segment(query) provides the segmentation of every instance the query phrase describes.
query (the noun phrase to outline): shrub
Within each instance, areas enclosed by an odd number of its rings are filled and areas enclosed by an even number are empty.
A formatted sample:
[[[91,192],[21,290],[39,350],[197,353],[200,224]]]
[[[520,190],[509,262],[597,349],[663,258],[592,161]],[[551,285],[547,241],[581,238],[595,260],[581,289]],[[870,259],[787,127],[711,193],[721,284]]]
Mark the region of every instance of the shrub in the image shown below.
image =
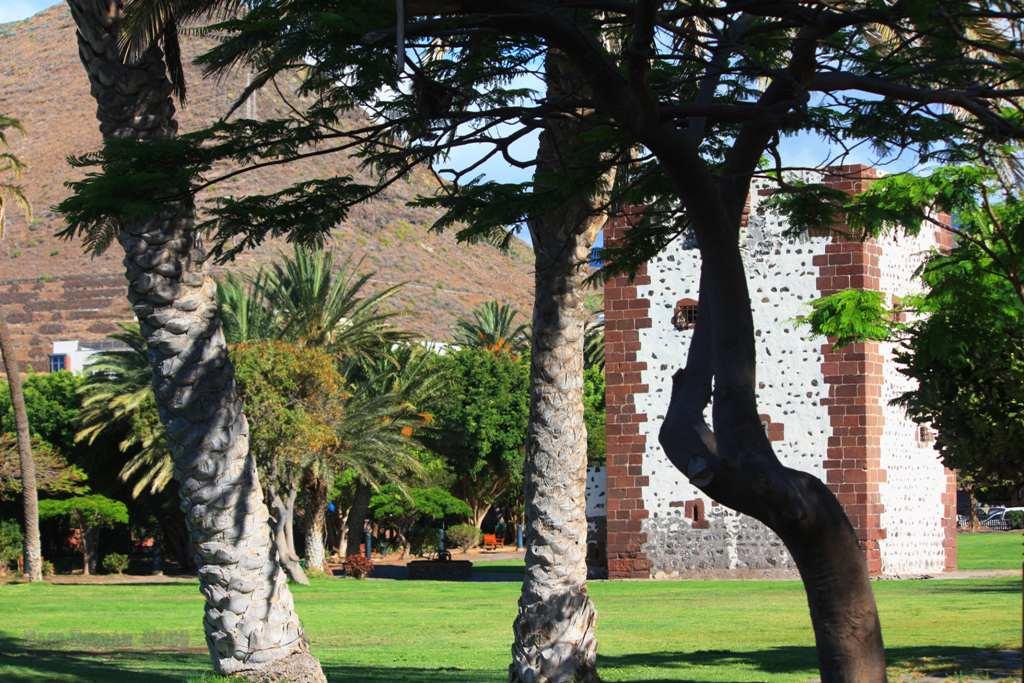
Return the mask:
[[[479,528],[472,524],[459,524],[451,527],[447,530],[446,535],[451,544],[462,549],[464,552],[479,544],[480,534]]]
[[[1012,529],[1020,529],[1024,528],[1024,511],[1018,510],[1011,510],[1005,514],[1005,519],[1009,528]]]
[[[49,577],[55,575],[56,573],[55,565],[52,561],[44,559],[42,565],[42,572],[44,577]]]
[[[354,554],[346,557],[343,567],[346,574],[356,579],[362,579],[368,576],[372,572],[373,566],[372,560],[361,554]]]
[[[0,573],[5,573],[9,567],[10,563],[17,560],[21,556],[23,547],[23,537],[19,523],[15,520],[0,520]]]
[[[103,560],[103,565],[104,569],[111,573],[122,574],[129,564],[129,559],[127,555],[120,553],[108,553]]]

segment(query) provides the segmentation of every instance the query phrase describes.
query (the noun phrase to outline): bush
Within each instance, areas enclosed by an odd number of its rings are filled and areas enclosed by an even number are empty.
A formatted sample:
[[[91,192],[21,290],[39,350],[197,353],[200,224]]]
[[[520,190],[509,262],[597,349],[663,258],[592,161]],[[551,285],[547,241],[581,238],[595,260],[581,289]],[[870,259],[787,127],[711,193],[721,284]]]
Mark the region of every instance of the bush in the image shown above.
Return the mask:
[[[474,524],[459,524],[451,527],[447,530],[446,535],[451,544],[465,551],[478,545],[480,537],[480,531]]]
[[[1009,529],[1020,529],[1024,528],[1024,511],[1018,510],[1011,510],[1004,515]]]
[[[56,573],[55,565],[52,561],[44,559],[42,563],[42,572],[44,577],[49,577],[55,575]]]
[[[343,567],[346,574],[356,579],[362,579],[368,576],[372,572],[373,566],[372,560],[361,554],[354,554],[346,557]]]
[[[110,573],[123,574],[129,563],[129,559],[127,555],[120,553],[108,553],[103,560],[103,568]]]
[[[23,537],[19,523],[15,520],[0,520],[0,573],[5,573],[9,567],[10,563],[15,561],[21,556],[23,548]]]

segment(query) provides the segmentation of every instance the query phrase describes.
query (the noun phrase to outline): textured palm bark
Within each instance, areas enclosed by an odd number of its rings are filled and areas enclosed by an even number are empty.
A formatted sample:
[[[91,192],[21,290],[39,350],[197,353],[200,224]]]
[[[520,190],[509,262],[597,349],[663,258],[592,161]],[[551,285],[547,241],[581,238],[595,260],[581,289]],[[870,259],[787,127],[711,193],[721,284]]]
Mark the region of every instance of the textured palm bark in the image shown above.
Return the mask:
[[[305,553],[307,566],[319,570],[326,569],[326,535],[328,483],[321,477],[312,477],[308,490],[309,500],[304,519]]]
[[[235,387],[234,375],[217,309],[215,284],[203,268],[203,253],[194,226],[194,208],[190,201],[167,206],[150,218],[125,226],[117,237],[124,250],[129,298],[147,342],[155,395],[175,464],[175,474],[197,561],[201,592],[206,597],[204,623],[207,643],[216,672],[260,680],[325,681],[320,665],[310,654],[284,573],[279,564],[254,460],[248,452],[248,426]],[[176,133],[176,123],[161,52],[154,44],[136,64],[127,65],[119,58],[116,41],[121,5],[117,0],[68,0],[78,28],[79,49],[98,107],[97,115],[103,137],[141,140],[173,137]]]
[[[674,376],[672,396],[659,437],[668,458],[703,492],[729,507],[760,520],[779,535],[797,564],[807,595],[815,635],[822,679],[825,683],[876,683],[887,679],[881,629],[864,556],[854,530],[837,499],[819,478],[783,466],[777,459],[759,419],[756,398],[756,361],[751,306],[738,238],[741,202],[722,200],[723,191],[713,185],[688,187],[690,213],[698,232],[702,258],[698,317],[685,367]],[[703,413],[711,402],[713,430],[707,426]]]
[[[529,683],[598,680],[596,666],[596,611],[587,593],[585,481],[587,462],[587,443],[583,404],[583,341],[586,316],[582,291],[586,272],[578,266],[587,261],[594,237],[603,220],[596,216],[592,198],[582,197],[568,198],[562,206],[531,218],[529,224],[536,258],[531,367],[531,405],[524,472],[526,571],[515,625],[510,681]],[[565,170],[568,155],[581,131],[578,121],[550,121],[540,137],[537,170],[538,178]],[[564,59],[552,50],[547,59],[548,92],[554,96],[582,86]]]
[[[19,364],[15,354],[15,347],[5,320],[0,316],[0,355],[2,355],[14,415],[21,476],[24,532],[23,541],[24,571],[30,582],[43,580],[42,567],[42,558],[38,511],[38,494],[34,460],[32,455],[30,431],[22,387]]]

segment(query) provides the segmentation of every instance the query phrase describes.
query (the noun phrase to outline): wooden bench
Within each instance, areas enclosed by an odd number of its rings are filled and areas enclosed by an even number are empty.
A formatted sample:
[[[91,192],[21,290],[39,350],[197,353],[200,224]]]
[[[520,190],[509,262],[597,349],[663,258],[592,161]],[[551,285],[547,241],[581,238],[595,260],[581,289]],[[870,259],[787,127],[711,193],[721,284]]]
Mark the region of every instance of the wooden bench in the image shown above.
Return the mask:
[[[485,550],[494,550],[502,546],[496,534],[488,534],[484,533],[483,536],[483,546]]]

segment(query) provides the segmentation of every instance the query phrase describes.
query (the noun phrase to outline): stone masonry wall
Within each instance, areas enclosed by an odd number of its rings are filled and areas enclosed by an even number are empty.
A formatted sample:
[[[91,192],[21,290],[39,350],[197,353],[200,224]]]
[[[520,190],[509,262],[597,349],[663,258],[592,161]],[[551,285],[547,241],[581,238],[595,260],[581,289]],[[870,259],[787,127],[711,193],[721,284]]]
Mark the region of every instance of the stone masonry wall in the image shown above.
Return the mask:
[[[807,312],[807,303],[824,293],[851,286],[881,288],[897,297],[910,292],[910,274],[894,267],[901,263],[913,271],[923,251],[935,244],[934,235],[922,235],[918,241],[855,242],[832,238],[823,230],[799,240],[785,238],[783,219],[760,206],[770,191],[767,183],[752,187],[749,216],[742,240],[753,309],[758,356],[758,400],[765,428],[782,463],[820,477],[837,494],[855,526],[872,573],[924,573],[949,565],[955,487],[928,445],[906,440],[919,432],[898,408],[887,406],[892,393],[901,389],[889,345],[859,345],[838,351],[794,326],[796,317]],[[679,310],[698,298],[699,253],[684,240],[676,240],[653,259],[632,285],[621,278],[610,280],[606,289],[608,400],[608,545],[610,577],[676,576],[713,571],[793,573],[794,565],[782,542],[766,527],[707,498],[670,464],[656,439],[667,404],[673,374],[683,363],[692,331],[678,328]],[[859,167],[834,168],[824,181],[843,190],[860,191],[871,178],[870,170]],[[613,242],[629,224],[620,220],[609,230]],[[821,179],[807,173],[805,180]]]

